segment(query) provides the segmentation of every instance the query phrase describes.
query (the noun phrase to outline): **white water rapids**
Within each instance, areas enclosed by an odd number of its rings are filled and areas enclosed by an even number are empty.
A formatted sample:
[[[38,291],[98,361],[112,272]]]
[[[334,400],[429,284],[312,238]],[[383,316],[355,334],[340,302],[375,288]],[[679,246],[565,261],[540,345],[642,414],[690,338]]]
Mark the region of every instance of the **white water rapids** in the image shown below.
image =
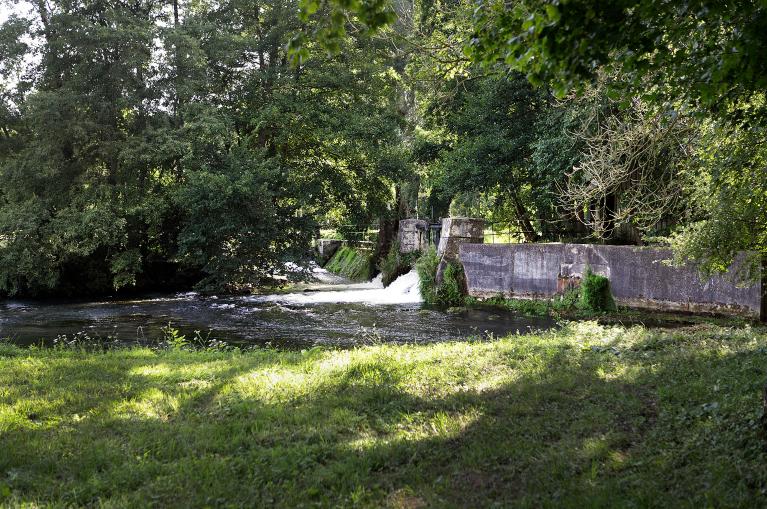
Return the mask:
[[[415,269],[398,278],[387,287],[383,287],[380,275],[370,282],[357,284],[324,286],[317,287],[316,291],[308,291],[292,293],[268,295],[248,298],[256,302],[272,302],[290,304],[320,304],[341,303],[384,304],[417,304],[422,302],[419,286],[419,278]],[[314,269],[318,280],[323,280],[328,272],[323,269]]]

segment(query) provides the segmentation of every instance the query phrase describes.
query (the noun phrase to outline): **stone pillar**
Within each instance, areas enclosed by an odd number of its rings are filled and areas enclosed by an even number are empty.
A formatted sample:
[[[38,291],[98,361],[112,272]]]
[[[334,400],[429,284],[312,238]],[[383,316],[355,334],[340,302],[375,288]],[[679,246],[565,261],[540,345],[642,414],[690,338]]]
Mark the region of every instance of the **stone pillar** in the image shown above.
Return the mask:
[[[425,251],[428,247],[428,242],[429,226],[428,221],[416,219],[406,219],[399,222],[398,240],[400,253],[410,253],[418,251]]]
[[[440,261],[437,272],[437,281],[441,281],[444,270],[448,262],[453,261],[459,261],[458,256],[460,243],[484,243],[484,220],[475,218],[465,218],[457,217],[455,218],[446,218],[442,220],[442,227],[440,240],[438,250]]]

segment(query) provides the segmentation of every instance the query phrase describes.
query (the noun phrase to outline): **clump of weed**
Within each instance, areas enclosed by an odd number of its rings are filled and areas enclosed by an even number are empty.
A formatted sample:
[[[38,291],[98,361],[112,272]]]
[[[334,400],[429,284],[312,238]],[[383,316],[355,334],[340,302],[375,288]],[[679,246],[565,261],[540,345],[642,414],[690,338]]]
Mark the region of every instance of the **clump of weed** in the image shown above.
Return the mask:
[[[443,306],[463,306],[466,300],[463,269],[461,265],[455,262],[448,262],[443,273],[442,282],[437,282],[437,273],[440,261],[434,248],[430,247],[418,260],[415,265],[420,279],[420,291],[425,303]]]
[[[73,334],[59,334],[53,340],[53,347],[57,349],[69,349],[93,351],[105,351],[122,345],[120,342],[116,333],[103,336],[98,334],[91,335],[88,331],[80,331]]]
[[[459,306],[463,305],[465,296],[463,280],[464,276],[462,266],[454,262],[449,262],[446,266],[443,275],[443,279],[436,292],[436,303],[445,306]]]
[[[609,278],[599,275],[593,273],[590,267],[587,267],[584,277],[580,285],[580,293],[581,307],[586,310],[596,312],[611,312],[617,310],[610,288]]]
[[[415,266],[420,280],[419,284],[421,296],[426,304],[437,304],[437,286],[436,276],[439,260],[435,248],[431,245],[419,258],[416,262]]]
[[[170,321],[167,326],[161,328],[162,338],[161,346],[174,350],[211,350],[224,351],[234,349],[225,342],[211,337],[211,332],[209,331],[205,334],[198,330],[194,330],[194,335],[191,339],[187,339],[186,335],[181,333],[179,329],[174,327]]]
[[[349,278],[355,280],[370,280],[373,271],[372,256],[362,251],[349,246],[341,246],[331,258],[325,266],[326,270]]]

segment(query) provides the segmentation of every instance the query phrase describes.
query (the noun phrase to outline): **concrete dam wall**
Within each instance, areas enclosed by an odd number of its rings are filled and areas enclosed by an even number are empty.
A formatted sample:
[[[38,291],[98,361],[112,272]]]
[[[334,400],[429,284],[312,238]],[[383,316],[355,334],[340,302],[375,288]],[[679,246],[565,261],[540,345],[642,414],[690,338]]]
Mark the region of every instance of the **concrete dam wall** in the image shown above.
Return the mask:
[[[469,295],[482,298],[502,294],[507,297],[532,298],[550,298],[562,292],[568,285],[577,283],[588,265],[596,273],[609,277],[613,294],[618,304],[637,308],[731,314],[758,319],[762,310],[762,284],[758,283],[742,288],[726,277],[719,275],[703,281],[694,267],[672,267],[663,262],[671,258],[671,252],[667,249],[615,246],[572,244],[487,244],[465,243],[458,246],[458,258],[464,267]]]

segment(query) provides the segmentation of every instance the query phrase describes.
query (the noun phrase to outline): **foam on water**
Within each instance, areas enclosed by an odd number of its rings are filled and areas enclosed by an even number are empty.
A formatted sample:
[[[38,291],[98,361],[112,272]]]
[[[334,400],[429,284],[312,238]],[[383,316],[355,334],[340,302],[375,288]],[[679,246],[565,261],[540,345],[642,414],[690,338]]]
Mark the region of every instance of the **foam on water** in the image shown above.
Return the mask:
[[[343,290],[319,291],[260,296],[249,298],[254,301],[263,302],[274,302],[290,304],[354,303],[373,304],[416,304],[422,302],[419,287],[419,278],[415,269],[397,279],[384,289],[380,275],[370,282],[353,285],[345,285]]]

